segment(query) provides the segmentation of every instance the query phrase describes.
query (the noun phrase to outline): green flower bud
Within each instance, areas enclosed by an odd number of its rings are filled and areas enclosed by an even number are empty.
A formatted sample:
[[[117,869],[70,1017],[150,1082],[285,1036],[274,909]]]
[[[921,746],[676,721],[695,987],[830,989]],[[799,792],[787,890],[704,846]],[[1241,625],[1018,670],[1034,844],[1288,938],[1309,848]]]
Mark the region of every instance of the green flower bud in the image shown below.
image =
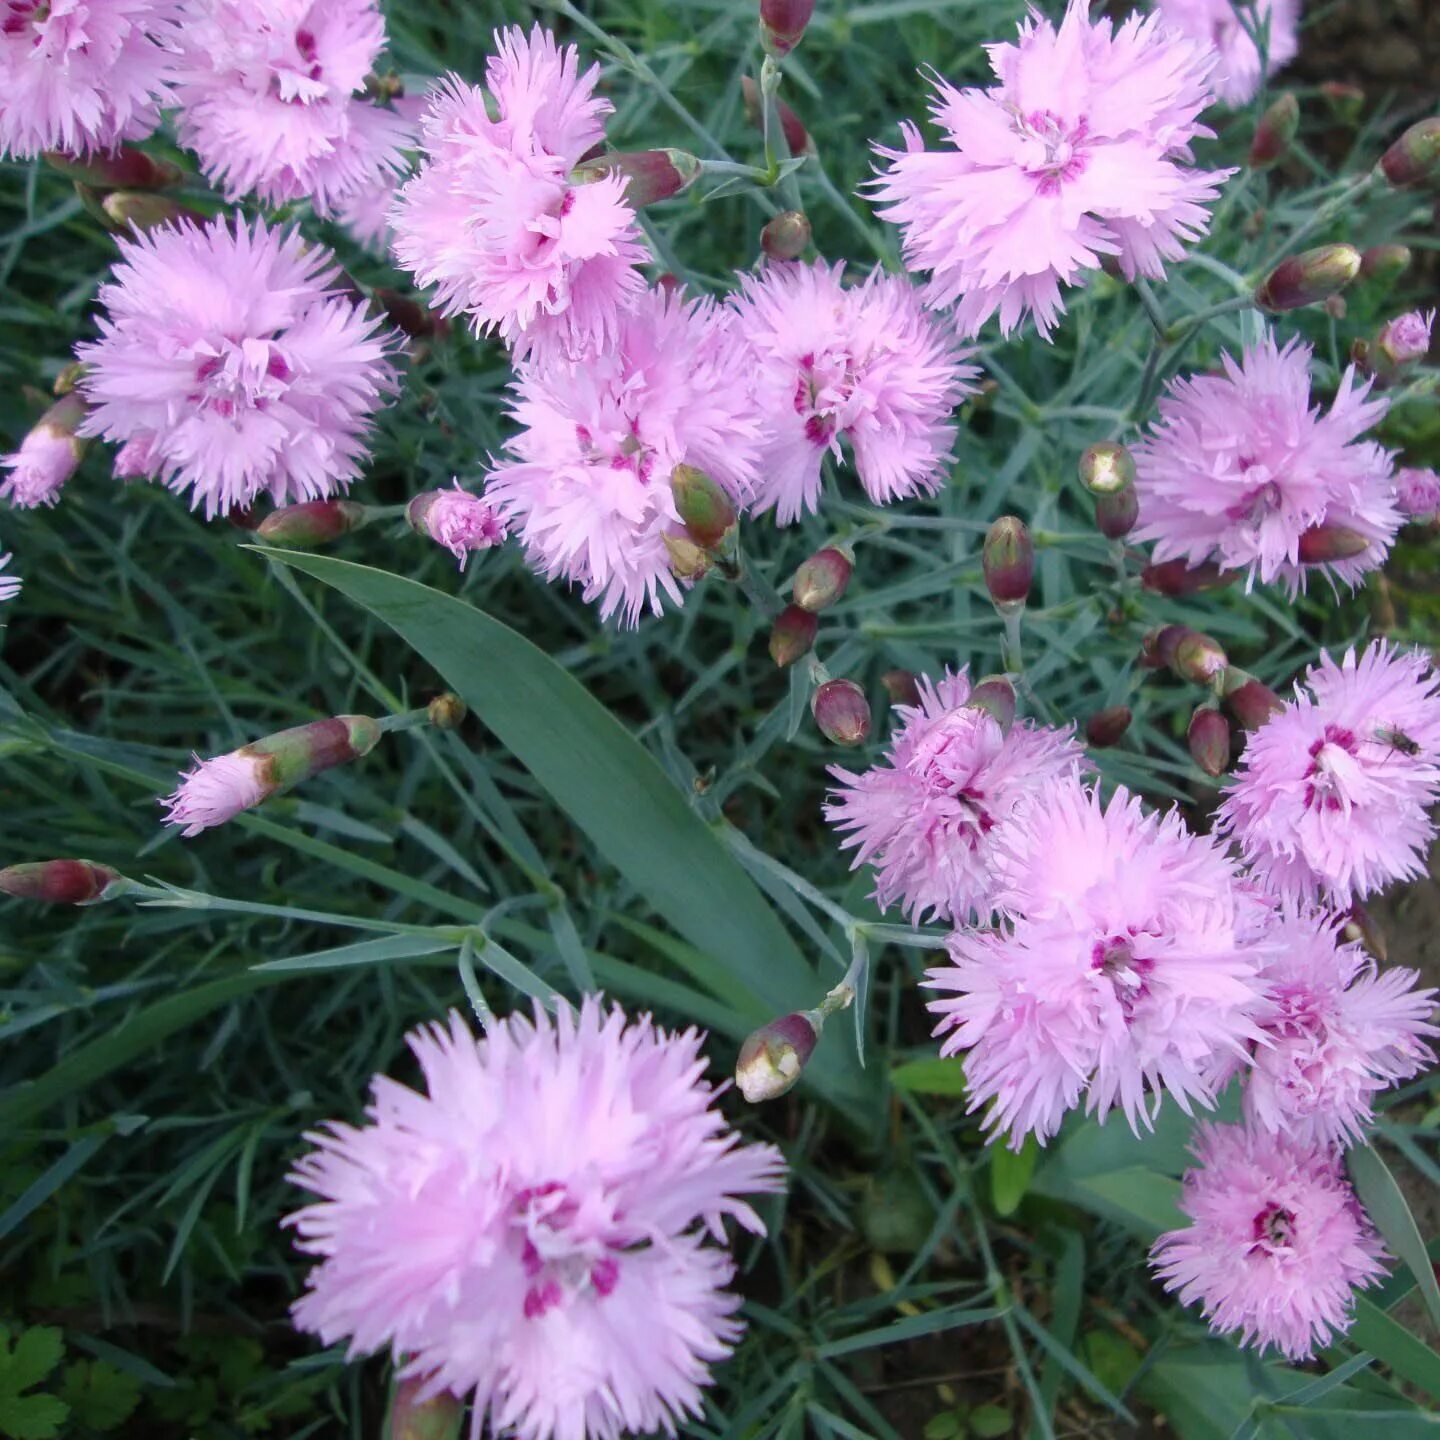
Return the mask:
[[[105,195],[99,204],[108,228],[134,236],[159,226],[186,220],[202,225],[207,218],[202,213],[162,195],[151,192],[127,191],[114,191]]]
[[[803,609],[814,612],[822,611],[843,597],[853,573],[853,558],[844,550],[835,546],[827,546],[808,558],[797,568],[792,585],[792,593],[795,603]]]
[[[1329,81],[1321,83],[1320,90],[1334,118],[1341,124],[1352,126],[1358,121],[1365,100],[1365,91],[1358,86],[1342,82]]]
[[[427,709],[429,723],[437,729],[443,731],[457,729],[468,713],[468,708],[463,700],[453,692],[445,692],[430,700]]]
[[[736,1083],[745,1099],[753,1104],[775,1099],[787,1093],[797,1082],[819,1039],[821,1023],[817,1012],[794,1012],[769,1022],[750,1034],[741,1046],[735,1072]]]
[[[1115,494],[1133,486],[1136,472],[1133,456],[1125,446],[1113,441],[1103,441],[1090,446],[1080,457],[1079,473],[1082,484],[1095,496]]]
[[[684,580],[698,580],[708,573],[712,563],[709,555],[685,535],[677,536],[663,531],[661,538],[667,552],[671,571],[678,578]]]
[[[1172,668],[1178,676],[1193,683],[1208,685],[1220,679],[1228,666],[1228,660],[1222,647],[1212,637],[1196,631],[1190,631],[1176,644]]]
[[[731,540],[737,525],[737,514],[733,503],[727,493],[707,474],[694,466],[682,464],[675,467],[671,476],[671,487],[678,515],[691,540],[704,551],[714,553]]]
[[[1386,286],[1393,284],[1409,267],[1412,261],[1412,253],[1408,247],[1400,244],[1382,244],[1368,249],[1362,254],[1361,273],[1364,278]]]
[[[921,698],[917,677],[913,672],[899,668],[886,670],[881,677],[881,682],[893,705],[917,706],[921,704]]]
[[[786,261],[798,258],[812,241],[812,227],[805,214],[797,210],[783,211],[773,218],[763,227],[760,237],[760,248],[767,257],[777,260]]]
[[[1440,118],[1432,116],[1409,127],[1381,158],[1380,169],[1392,186],[1403,189],[1417,188],[1429,181],[1440,168]]]
[[[776,103],[781,128],[790,154],[795,157],[804,156],[814,152],[813,144],[804,124],[793,109],[777,96]],[[763,106],[759,87],[751,77],[745,75],[741,80],[744,111],[751,124],[763,128]]]
[[[391,1404],[388,1432],[390,1440],[459,1440],[466,1404],[447,1390],[422,1400],[421,1395],[427,1381],[419,1378],[397,1380]]]

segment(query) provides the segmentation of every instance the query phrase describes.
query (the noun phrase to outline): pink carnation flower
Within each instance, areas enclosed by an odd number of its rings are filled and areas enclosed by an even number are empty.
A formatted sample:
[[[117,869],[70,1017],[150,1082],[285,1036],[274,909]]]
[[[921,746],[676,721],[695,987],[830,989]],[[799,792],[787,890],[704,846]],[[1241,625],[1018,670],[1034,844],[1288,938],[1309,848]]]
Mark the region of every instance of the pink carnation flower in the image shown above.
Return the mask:
[[[511,412],[521,431],[506,445],[511,458],[495,465],[485,494],[518,529],[530,564],[538,573],[580,584],[586,601],[599,600],[602,619],[619,610],[625,624],[634,626],[643,607],[659,614],[664,596],[678,606],[683,598],[664,540],[682,533],[671,488],[671,472],[682,463],[702,469],[740,505],[753,491],[760,434],[746,362],[735,344],[728,317],[707,300],[687,301],[682,294],[653,289],[620,318],[612,347],[580,362],[551,349],[519,366]]]
[[[1304,1360],[1349,1328],[1354,1291],[1373,1284],[1384,1275],[1384,1250],[1342,1170],[1338,1151],[1245,1127],[1202,1124],[1192,1149],[1200,1165],[1186,1173],[1180,1206],[1192,1224],[1159,1236],[1151,1252],[1151,1267],[1184,1304],[1199,1302],[1215,1333],[1239,1333],[1241,1344],[1274,1347],[1291,1360]]]
[[[950,416],[963,397],[973,393],[977,367],[963,364],[944,323],[926,315],[907,280],[875,271],[859,287],[842,287],[843,264],[770,264],[758,275],[742,275],[735,303],[740,334],[756,365],[755,390],[769,432],[760,463],[763,482],[755,508],[775,510],[782,525],[818,508],[822,461],[827,452],[840,462],[842,438],[849,442],[862,485],[876,505],[938,490],[943,484],[956,432]]]
[[[16,508],[25,509],[55,505],[63,488],[78,467],[84,447],[72,431],[48,425],[42,421],[27,433],[16,452],[0,457],[0,468],[11,472],[0,486],[0,497]]]
[[[307,1138],[317,1147],[298,1162],[291,1179],[320,1198],[289,1218],[303,1250],[321,1257],[294,1312],[297,1324],[331,1344],[348,1339],[352,1355],[389,1347],[407,1376],[426,1377],[428,1392],[475,1396],[474,1427],[530,1440],[614,1440],[623,1433],[674,1432],[677,1421],[701,1412],[701,1389],[740,1333],[738,1298],[724,1290],[735,1270],[723,1243],[726,1216],[755,1234],[764,1228],[745,1197],[781,1189],[784,1161],[770,1145],[741,1145],[713,1103],[696,1030],[674,1035],[590,997],[580,1010],[507,1019],[476,1041],[457,1017],[410,1035],[428,1094],[377,1076],[366,1126],[336,1124]]]
[[[987,46],[997,85],[958,90],[936,75],[932,112],[949,148],[927,151],[915,125],[903,123],[904,150],[876,147],[891,165],[870,184],[883,217],[901,226],[906,264],[931,273],[925,297],[932,306],[954,305],[962,333],[974,334],[995,312],[1006,336],[1030,313],[1043,337],[1064,309],[1060,286],[1080,283],[1108,256],[1116,257],[1126,277],[1157,277],[1209,228],[1208,205],[1230,172],[1191,169],[1189,144],[1212,133],[1197,120],[1212,98],[1206,77],[1214,60],[1203,48],[1161,29],[1155,17],[1090,21],[1088,0],[1071,0],[1058,30],[1034,13],[1020,27],[1019,43]]]
[[[0,574],[0,603],[8,602],[16,598],[22,589],[22,581],[19,576]],[[9,552],[0,556],[0,572],[4,571],[9,565],[13,557]]]
[[[1250,736],[1237,773],[1218,815],[1218,830],[1239,843],[1246,861],[1267,890],[1293,903],[1323,899],[1341,909],[1394,881],[1420,876],[1435,829],[1427,813],[1440,797],[1440,680],[1421,651],[1398,652],[1377,640],[1358,658],[1352,649],[1338,667],[1327,653],[1308,671],[1293,700]]]
[[[1429,352],[1436,311],[1432,309],[1428,312],[1412,311],[1392,318],[1383,325],[1373,344],[1391,365],[1404,366],[1424,359]]]
[[[1266,36],[1266,74],[1274,73],[1297,55],[1300,0],[1151,0],[1154,9],[1165,26],[1202,45],[1213,47],[1218,57],[1211,77],[1217,97],[1233,109],[1244,105],[1258,93],[1262,76],[1261,55],[1251,31]]]
[[[491,548],[502,543],[507,535],[506,525],[490,503],[464,490],[455,479],[453,489],[426,492],[413,499],[407,508],[407,516],[412,526],[450,551],[463,571],[472,552]]]
[[[860,774],[836,766],[829,771],[838,783],[825,810],[827,820],[843,834],[842,848],[854,848],[853,869],[866,864],[875,868],[875,899],[885,909],[898,902],[912,924],[933,916],[963,924],[973,914],[984,918],[992,912],[997,883],[994,865],[995,832],[1022,801],[1079,776],[1083,754],[1070,732],[1018,720],[1006,735],[988,711],[967,705],[972,686],[965,668],[956,675],[947,670],[938,683],[919,679],[919,704],[895,707],[901,723],[883,762]]]
[[[391,214],[408,173],[397,173],[387,169],[370,177],[339,205],[336,218],[356,242],[370,252],[382,257],[388,256],[394,237],[391,221]],[[392,102],[394,113],[405,127],[405,148],[410,149],[418,144],[421,118],[428,104],[424,96],[401,95]]]
[[[1259,948],[1253,942],[1257,903],[1239,888],[1233,864],[1215,840],[1188,832],[1177,814],[1149,815],[1120,787],[1108,805],[1073,781],[1049,785],[993,836],[992,847],[998,878],[996,904],[1011,917],[996,931],[957,930],[948,942],[953,965],[929,970],[926,986],[949,994],[931,1003],[945,1056],[966,1052],[965,1070],[971,1110],[989,1107],[984,1126],[1017,1149],[1032,1132],[1042,1143],[1055,1134],[1065,1113],[1081,1103],[1102,1119],[1118,1105],[1134,1129],[1150,1124],[1167,1090],[1188,1114],[1192,1101],[1209,1107],[1224,1070],[1259,1034],[1252,1016],[1260,1005]]]
[[[88,370],[80,386],[93,408],[79,433],[125,443],[119,474],[159,479],[210,517],[270,495],[276,505],[325,497],[346,487],[358,473],[373,416],[397,382],[389,354],[395,343],[360,301],[338,287],[339,273],[331,253],[292,232],[218,221],[200,229],[188,224],[158,228],[135,239],[119,241],[121,257],[98,297],[109,313],[98,320],[102,338],[75,349]]]
[[[1289,1134],[1305,1144],[1319,1146],[1357,1142],[1372,1119],[1372,1097],[1391,1084],[1414,1076],[1435,1059],[1421,1037],[1439,1034],[1430,1021],[1435,1008],[1435,990],[1415,990],[1417,972],[1399,967],[1381,971],[1358,944],[1343,944],[1338,933],[1343,921],[1335,916],[1302,912],[1291,907],[1280,912],[1266,930],[1267,945],[1262,978],[1266,1001],[1257,1016],[1261,1034],[1245,1077],[1245,1114],[1259,1129]]]
[[[1314,569],[1350,586],[1383,562],[1401,522],[1394,498],[1393,456],[1377,443],[1358,439],[1385,416],[1386,401],[1367,399],[1370,382],[1357,384],[1354,367],[1347,369],[1328,412],[1311,405],[1310,348],[1293,338],[1280,350],[1269,333],[1238,362],[1223,354],[1224,373],[1195,375],[1173,381],[1159,403],[1160,419],[1134,448],[1141,519],[1134,539],[1153,542],[1156,563],[1183,557],[1192,568],[1212,559],[1224,569],[1246,571],[1250,584],[1281,581],[1293,596]],[[1304,534],[1321,525],[1350,532],[1364,549],[1337,559],[1307,563],[1302,556]]]
[[[180,142],[195,151],[206,176],[233,201],[252,193],[271,206],[307,198],[319,213],[329,215],[363,187],[401,169],[411,130],[401,114],[360,97],[385,43],[385,31],[377,0],[188,0],[181,28],[183,47],[177,78]]]
[[[167,810],[164,823],[181,829],[182,836],[190,838],[206,829],[227,823],[241,813],[259,805],[276,790],[265,757],[238,751],[206,759],[194,756],[195,766],[183,775],[175,791],[160,802]]]
[[[1440,475],[1432,469],[1405,467],[1398,471],[1396,477],[1396,503],[1402,514],[1410,519],[1427,519],[1433,517],[1440,508]]]
[[[646,257],[620,175],[576,186],[568,178],[577,161],[604,140],[603,118],[614,107],[593,95],[600,68],[579,73],[575,47],[558,47],[552,35],[536,26],[528,37],[516,26],[496,35],[497,52],[487,63],[486,85],[499,118],[490,118],[485,91],[452,77],[440,86],[424,119],[423,160],[419,173],[404,186],[392,216],[395,259],[423,287],[435,285],[442,314],[469,314],[477,332],[494,331],[523,354],[539,339],[576,354],[614,345],[619,316],[644,285],[635,267]]]
[[[159,125],[160,110],[172,102],[170,92],[180,0],[6,0],[0,7],[0,153],[24,159],[52,149],[76,156],[112,149],[122,141],[145,138]]]

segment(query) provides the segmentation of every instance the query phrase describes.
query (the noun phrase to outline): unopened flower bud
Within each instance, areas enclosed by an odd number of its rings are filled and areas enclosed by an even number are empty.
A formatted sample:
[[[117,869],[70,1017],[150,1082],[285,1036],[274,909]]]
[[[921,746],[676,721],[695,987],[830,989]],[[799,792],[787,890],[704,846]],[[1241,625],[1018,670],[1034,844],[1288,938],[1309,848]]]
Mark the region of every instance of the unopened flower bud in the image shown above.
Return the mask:
[[[1284,703],[1276,693],[1253,676],[1237,667],[1230,667],[1225,673],[1222,683],[1222,698],[1231,715],[1242,728],[1248,731],[1256,730],[1284,709]]]
[[[1363,904],[1356,902],[1346,914],[1341,930],[1341,938],[1348,943],[1359,943],[1371,957],[1383,965],[1388,959],[1388,945],[1383,931]]]
[[[813,146],[806,127],[793,109],[777,97],[775,102],[786,145],[791,155],[797,157],[804,156],[812,152]],[[745,113],[750,123],[763,128],[763,105],[759,87],[751,77],[746,76],[742,78],[742,94]]]
[[[52,393],[57,397],[62,397],[73,393],[86,374],[88,367],[84,362],[72,361],[60,369],[52,386]]]
[[[1097,442],[1084,451],[1079,460],[1079,476],[1086,489],[1096,496],[1115,494],[1133,486],[1136,474],[1133,457],[1127,447],[1112,441]]]
[[[72,392],[63,396],[50,407],[22,441],[19,450],[0,459],[0,467],[11,472],[0,486],[0,498],[21,509],[55,505],[61,490],[77,469],[84,452],[85,444],[75,433],[88,408],[80,395]]]
[[[824,682],[816,689],[811,701],[812,714],[820,731],[834,743],[848,747],[858,746],[869,736],[871,722],[870,709],[864,692],[859,685],[849,679],[835,679]]]
[[[1381,158],[1380,168],[1391,185],[1404,189],[1419,187],[1431,179],[1440,167],[1440,117],[1432,116],[1409,127]]]
[[[181,828],[186,838],[225,822],[325,770],[368,754],[382,735],[379,723],[370,717],[348,715],[324,719],[276,733],[220,756],[198,761],[183,777],[175,792],[160,802],[169,809],[164,822]]]
[[[818,620],[815,614],[799,605],[792,604],[785,607],[773,624],[769,640],[769,652],[775,664],[782,668],[787,667],[806,655],[812,649],[818,628]]]
[[[1392,285],[1409,267],[1412,260],[1412,253],[1408,247],[1400,244],[1383,244],[1367,249],[1362,256],[1361,273],[1364,278],[1385,286]]]
[[[1364,362],[1367,368],[1383,380],[1389,380],[1405,368],[1422,360],[1428,355],[1435,312],[1412,311],[1392,318],[1385,323],[1365,351]]]
[[[706,472],[687,464],[680,464],[671,473],[671,487],[677,513],[691,540],[703,550],[713,553],[722,548],[733,535],[738,521],[735,506],[727,493]]]
[[[319,547],[361,527],[368,518],[367,506],[346,500],[320,500],[279,507],[264,518],[256,528],[255,533],[269,543],[303,549]]]
[[[1320,303],[1349,284],[1360,271],[1361,253],[1349,244],[1333,244],[1319,247],[1281,261],[1257,289],[1254,300],[1257,306],[1274,314]]]
[[[794,1012],[770,1022],[751,1033],[742,1044],[737,1061],[735,1076],[737,1085],[745,1099],[753,1104],[779,1098],[794,1086],[813,1052],[820,1033],[819,1018],[814,1012]]]
[[[456,478],[450,488],[422,492],[411,499],[406,506],[406,520],[413,530],[449,550],[463,573],[472,553],[486,550],[502,544],[507,537],[507,527],[499,512],[484,498],[465,490]]]
[[[1215,562],[1206,561],[1191,567],[1184,558],[1176,558],[1165,562],[1146,566],[1141,575],[1142,586],[1153,593],[1178,598],[1225,587],[1233,583],[1238,572],[1222,570]]]
[[[626,200],[632,209],[639,209],[657,201],[673,197],[693,184],[701,172],[700,160],[692,154],[674,148],[646,151],[609,153],[578,165],[571,174],[572,183],[579,184],[591,183],[614,173],[626,178]]]
[[[427,707],[428,722],[436,729],[445,731],[457,729],[468,714],[468,708],[460,696],[452,692],[445,692],[431,699]]]
[[[700,579],[710,570],[712,562],[709,555],[685,535],[674,535],[663,531],[661,538],[667,552],[671,572],[679,579],[692,581]]]
[[[1119,540],[1129,534],[1138,521],[1140,506],[1138,493],[1133,486],[1113,493],[1097,495],[1095,499],[1095,522],[1102,535],[1111,540]]]
[[[846,551],[836,546],[826,546],[805,560],[796,570],[792,587],[792,595],[795,603],[805,610],[816,612],[824,610],[841,598],[847,589],[853,570],[853,559]]]
[[[1353,558],[1363,554],[1373,547],[1371,538],[1351,528],[1331,522],[1324,522],[1307,528],[1298,537],[1298,559],[1301,564],[1324,564]]]
[[[1358,120],[1365,100],[1365,91],[1358,86],[1343,82],[1323,82],[1319,88],[1334,118],[1342,124],[1352,125]]]
[[[382,287],[373,290],[373,299],[381,308],[391,323],[404,334],[415,339],[430,339],[443,337],[450,332],[450,324],[446,318],[417,299],[396,290]]]
[[[798,258],[811,242],[812,228],[807,216],[799,210],[783,211],[770,220],[762,229],[760,237],[760,248],[765,255],[774,260],[788,261]]]
[[[882,673],[881,682],[893,704],[897,705],[916,706],[920,705],[921,699],[917,676],[911,671],[899,668],[894,668]]]
[[[1228,660],[1223,649],[1216,640],[1206,634],[1191,630],[1179,641],[1175,648],[1172,667],[1178,676],[1193,683],[1209,685],[1222,676],[1228,665]]]
[[[1085,733],[1087,741],[1092,748],[1109,748],[1118,743],[1130,726],[1132,719],[1132,711],[1128,706],[1120,705],[1103,709],[1091,715],[1085,723]]]
[[[84,905],[103,899],[110,887],[122,879],[119,873],[109,867],[83,859],[57,859],[48,861],[23,863],[0,870],[0,893],[51,904]]]
[[[984,678],[975,685],[964,704],[966,708],[974,708],[982,710],[993,718],[1003,734],[1008,734],[1013,724],[1016,712],[1017,698],[1014,686],[1008,678],[1002,675],[993,675]]]
[[[155,192],[135,191],[112,191],[99,202],[108,228],[134,236],[160,226],[184,219],[202,225],[208,218],[200,212]]]
[[[465,1402],[446,1390],[422,1399],[429,1383],[426,1378],[397,1379],[390,1410],[388,1433],[389,1440],[458,1440],[466,1408]]]
[[[815,9],[815,0],[760,0],[760,31],[761,43],[767,53],[782,56],[790,52],[800,41]]]
[[[987,590],[997,610],[1003,613],[1016,611],[1024,606],[1032,583],[1034,571],[1034,548],[1028,529],[1022,521],[1013,516],[1002,516],[993,523],[987,533],[982,550],[982,566]]]
[[[1228,722],[1214,706],[1201,706],[1194,711],[1188,728],[1187,739],[1190,753],[1198,767],[1209,776],[1217,777],[1225,772],[1230,762],[1230,738]]]
[[[82,158],[55,151],[45,153],[43,157],[47,164],[71,180],[93,187],[104,189],[137,190],[153,190],[175,185],[183,178],[183,171],[171,163],[151,156],[129,145],[124,145],[111,153],[97,152]]]
[[[1169,625],[1148,633],[1142,640],[1142,662],[1149,668],[1169,668],[1174,666],[1179,643],[1196,632],[1184,625]]]
[[[1256,127],[1249,153],[1248,162],[1251,169],[1266,169],[1278,162],[1287,152],[1297,131],[1299,120],[1298,101],[1293,93],[1287,91],[1274,101],[1265,111]]]

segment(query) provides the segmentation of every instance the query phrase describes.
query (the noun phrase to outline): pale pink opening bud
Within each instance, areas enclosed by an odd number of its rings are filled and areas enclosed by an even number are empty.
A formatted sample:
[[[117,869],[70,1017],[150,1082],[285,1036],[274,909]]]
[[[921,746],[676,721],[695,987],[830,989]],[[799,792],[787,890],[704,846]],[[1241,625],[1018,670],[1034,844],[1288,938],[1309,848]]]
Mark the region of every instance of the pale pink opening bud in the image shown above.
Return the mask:
[[[869,735],[871,723],[870,710],[863,689],[848,678],[826,681],[816,689],[811,702],[812,714],[821,732],[834,743],[849,747],[860,745]]]
[[[1209,776],[1217,777],[1225,772],[1230,763],[1230,735],[1228,721],[1213,706],[1203,706],[1196,709],[1189,724],[1187,735],[1189,750],[1198,767]]]
[[[799,660],[812,649],[818,629],[818,619],[814,613],[798,605],[792,604],[785,607],[773,624],[769,641],[769,652],[777,667],[785,668]]]
[[[355,502],[340,500],[318,500],[279,507],[264,518],[256,528],[255,533],[269,543],[303,549],[319,547],[361,527],[368,517],[367,507]]]
[[[819,1027],[809,1013],[796,1012],[771,1021],[750,1034],[741,1046],[735,1072],[736,1083],[745,1099],[753,1104],[775,1099],[785,1094],[795,1085],[814,1049],[819,1036]]]
[[[792,585],[792,595],[795,603],[803,609],[814,612],[822,611],[843,597],[853,573],[853,558],[844,550],[835,546],[827,546],[808,558],[797,568]]]
[[[815,0],[760,0],[760,32],[762,44],[768,53],[781,56],[785,55],[799,43],[815,9]]]
[[[221,824],[325,770],[368,754],[382,734],[377,721],[365,716],[341,716],[316,721],[267,736],[233,752],[203,760],[197,756],[194,768],[182,776],[178,788],[159,803],[169,808],[164,822],[181,828],[185,838]]]
[[[1130,726],[1133,716],[1129,706],[1119,705],[1104,709],[1091,715],[1085,725],[1085,735],[1090,746],[1094,748],[1108,748],[1118,743]]]
[[[0,893],[53,904],[84,905],[103,899],[110,887],[122,879],[119,873],[106,866],[82,859],[58,859],[49,861],[24,863],[0,869]]]
[[[56,504],[61,490],[78,468],[86,444],[74,433],[88,410],[80,395],[73,393],[63,396],[48,410],[24,438],[18,451],[0,458],[0,467],[12,472],[0,486],[0,497],[16,508],[27,509]]]
[[[779,213],[762,228],[759,247],[768,258],[784,261],[793,260],[800,256],[811,242],[812,228],[807,216],[802,211],[793,210]]]
[[[1406,367],[1425,359],[1430,349],[1431,334],[1436,314],[1434,310],[1427,312],[1411,311],[1386,321],[1367,350],[1366,363],[1373,372],[1387,379]]]
[[[505,523],[495,509],[484,499],[464,490],[456,479],[453,489],[422,492],[407,504],[406,518],[412,529],[448,549],[457,560],[461,571],[465,570],[470,554],[497,546],[505,540],[507,533]]]
[[[982,547],[982,565],[986,587],[995,606],[1001,613],[1017,611],[1024,606],[1032,583],[1034,571],[1034,547],[1028,529],[1022,521],[1013,516],[1002,516],[991,525]]]

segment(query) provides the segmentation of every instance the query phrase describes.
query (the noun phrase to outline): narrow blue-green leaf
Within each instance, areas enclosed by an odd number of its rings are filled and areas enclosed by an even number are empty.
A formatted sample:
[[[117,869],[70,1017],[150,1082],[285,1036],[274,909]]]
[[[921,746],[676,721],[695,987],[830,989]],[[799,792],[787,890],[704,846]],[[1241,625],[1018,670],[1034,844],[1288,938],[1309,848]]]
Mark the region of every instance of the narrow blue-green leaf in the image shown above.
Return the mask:
[[[458,940],[446,936],[421,934],[388,936],[333,948],[307,955],[290,957],[264,962],[253,967],[257,972],[291,973],[326,971],[383,963],[389,961],[427,956],[458,948]]]
[[[1004,1312],[995,1306],[951,1307],[901,1319],[890,1325],[869,1330],[820,1345],[814,1351],[818,1358],[832,1358],[862,1350],[900,1343],[919,1337],[984,1323],[997,1318]]]
[[[1363,1205],[1390,1251],[1410,1269],[1416,1280],[1433,1323],[1440,1327],[1440,1286],[1411,1210],[1393,1175],[1373,1147],[1368,1145],[1353,1147],[1348,1153],[1347,1160],[1350,1176]]]
[[[7,1235],[13,1230],[81,1169],[109,1138],[108,1134],[90,1134],[76,1141],[14,1200],[0,1217],[0,1237]]]
[[[326,556],[267,550],[265,555],[332,586],[391,627],[437,671],[605,857],[681,935],[724,962],[776,1015],[811,1007],[821,988],[820,981],[751,880],[643,747],[569,672],[513,629],[465,602],[400,576]],[[870,1092],[849,1046],[821,1046],[805,1071],[807,1081],[848,1112],[872,1113]]]
[[[1440,1401],[1440,1355],[1363,1295],[1356,1300],[1353,1322],[1346,1336],[1348,1341],[1368,1352],[1386,1365],[1399,1377],[1421,1387]]]

